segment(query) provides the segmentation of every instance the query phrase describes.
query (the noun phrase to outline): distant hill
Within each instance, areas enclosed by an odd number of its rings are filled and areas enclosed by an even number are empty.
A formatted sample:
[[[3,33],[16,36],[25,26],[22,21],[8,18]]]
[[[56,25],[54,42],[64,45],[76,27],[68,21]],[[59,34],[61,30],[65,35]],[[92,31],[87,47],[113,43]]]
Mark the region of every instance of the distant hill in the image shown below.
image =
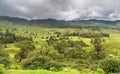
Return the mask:
[[[22,18],[14,17],[4,16],[0,16],[0,21],[8,21],[16,24],[20,24],[35,25],[39,25],[43,27],[53,27],[64,28],[68,27],[66,28],[79,28],[84,27],[89,28],[90,27],[95,28],[103,26],[101,27],[103,27],[111,25],[116,25],[120,24],[120,20],[113,21],[105,20],[89,19],[91,20],[80,20],[66,21],[62,20],[50,19],[51,18],[47,19],[34,19],[36,20],[32,19],[34,20],[29,20]]]
[[[94,19],[90,19],[88,20],[74,20],[74,22],[89,23],[91,22],[94,23],[99,23],[107,25],[116,25],[120,23],[120,20],[110,21],[112,20],[100,20]]]

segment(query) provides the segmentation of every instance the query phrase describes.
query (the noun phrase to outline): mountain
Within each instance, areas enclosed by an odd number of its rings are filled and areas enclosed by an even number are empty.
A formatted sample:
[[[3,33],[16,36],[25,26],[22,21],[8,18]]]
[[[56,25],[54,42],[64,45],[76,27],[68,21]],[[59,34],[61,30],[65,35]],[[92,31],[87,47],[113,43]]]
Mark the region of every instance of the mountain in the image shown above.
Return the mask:
[[[45,27],[70,27],[70,25],[68,24],[69,23],[63,20],[49,19],[51,18],[47,19],[43,19],[39,20],[41,19],[32,20],[34,19],[30,20],[25,19],[21,18],[15,17],[4,16],[0,16],[0,21],[7,21],[17,24],[21,24],[34,25],[39,25]]]
[[[112,25],[115,24],[113,25],[120,23],[120,20],[113,21],[107,20],[100,20],[94,19],[91,19],[87,20],[77,20],[73,21],[76,22],[88,23],[92,22],[93,23],[99,23],[108,25]]]
[[[27,19],[15,17],[4,16],[0,16],[0,21],[9,21],[15,23],[27,23],[29,21]]]
[[[120,24],[120,20],[113,21],[107,20],[99,20],[95,19],[83,20],[77,20],[69,21],[59,20],[48,18],[50,19],[34,19],[30,20],[22,18],[14,17],[4,16],[0,16],[0,21],[8,21],[16,24],[20,24],[35,25],[39,25],[43,27],[53,27],[64,28],[68,28],[66,27],[71,28],[76,28],[85,27],[90,28],[88,27],[96,28],[102,26],[100,25],[104,25],[104,27],[108,25],[116,25]]]

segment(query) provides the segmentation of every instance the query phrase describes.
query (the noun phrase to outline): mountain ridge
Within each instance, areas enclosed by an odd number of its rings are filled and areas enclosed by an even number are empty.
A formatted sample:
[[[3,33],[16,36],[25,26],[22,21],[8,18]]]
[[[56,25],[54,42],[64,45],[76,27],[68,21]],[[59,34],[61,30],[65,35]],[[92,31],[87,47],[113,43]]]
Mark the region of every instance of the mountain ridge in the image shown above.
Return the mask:
[[[34,24],[47,27],[54,27],[67,28],[65,27],[72,28],[77,28],[82,26],[83,27],[85,25],[90,26],[94,24],[111,25],[116,25],[120,24],[120,20],[111,21],[109,20],[99,20],[95,19],[81,20],[74,20],[70,21],[60,20],[50,18],[46,19],[33,19],[29,20],[24,18],[15,17],[5,16],[0,16],[0,21],[9,21],[13,23],[20,24],[28,24],[33,25]],[[96,25],[99,26],[101,25]]]

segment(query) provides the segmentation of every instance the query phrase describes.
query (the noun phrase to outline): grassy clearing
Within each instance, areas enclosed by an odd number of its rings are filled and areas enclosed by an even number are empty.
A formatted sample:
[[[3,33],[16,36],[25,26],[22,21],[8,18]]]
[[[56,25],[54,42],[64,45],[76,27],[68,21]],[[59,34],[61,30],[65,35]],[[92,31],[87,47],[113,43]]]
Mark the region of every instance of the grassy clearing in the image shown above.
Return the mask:
[[[7,69],[6,74],[100,74],[102,73],[94,72],[76,72],[78,71],[65,72],[64,71],[56,72],[44,70],[8,70]]]

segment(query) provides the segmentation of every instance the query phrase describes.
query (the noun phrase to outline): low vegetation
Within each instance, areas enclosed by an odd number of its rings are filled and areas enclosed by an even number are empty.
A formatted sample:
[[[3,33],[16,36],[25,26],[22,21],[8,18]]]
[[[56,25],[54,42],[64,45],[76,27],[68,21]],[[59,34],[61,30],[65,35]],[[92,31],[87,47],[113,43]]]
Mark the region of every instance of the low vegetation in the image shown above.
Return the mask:
[[[120,36],[120,31],[117,29],[113,29],[112,25],[107,27],[108,28],[101,28],[103,27],[95,28],[94,26],[94,29],[90,27],[86,26],[78,28],[59,28],[53,27],[49,28],[45,27],[44,28],[38,25],[33,25],[35,26],[25,24],[25,25],[13,23],[6,21],[0,21],[0,70],[0,74],[5,74],[3,73],[9,74],[13,73],[14,74],[22,74],[20,73],[27,74],[77,74],[94,74],[115,73],[119,73],[120,71],[120,46],[119,48],[120,40],[119,42]],[[94,22],[93,25],[95,25]]]

